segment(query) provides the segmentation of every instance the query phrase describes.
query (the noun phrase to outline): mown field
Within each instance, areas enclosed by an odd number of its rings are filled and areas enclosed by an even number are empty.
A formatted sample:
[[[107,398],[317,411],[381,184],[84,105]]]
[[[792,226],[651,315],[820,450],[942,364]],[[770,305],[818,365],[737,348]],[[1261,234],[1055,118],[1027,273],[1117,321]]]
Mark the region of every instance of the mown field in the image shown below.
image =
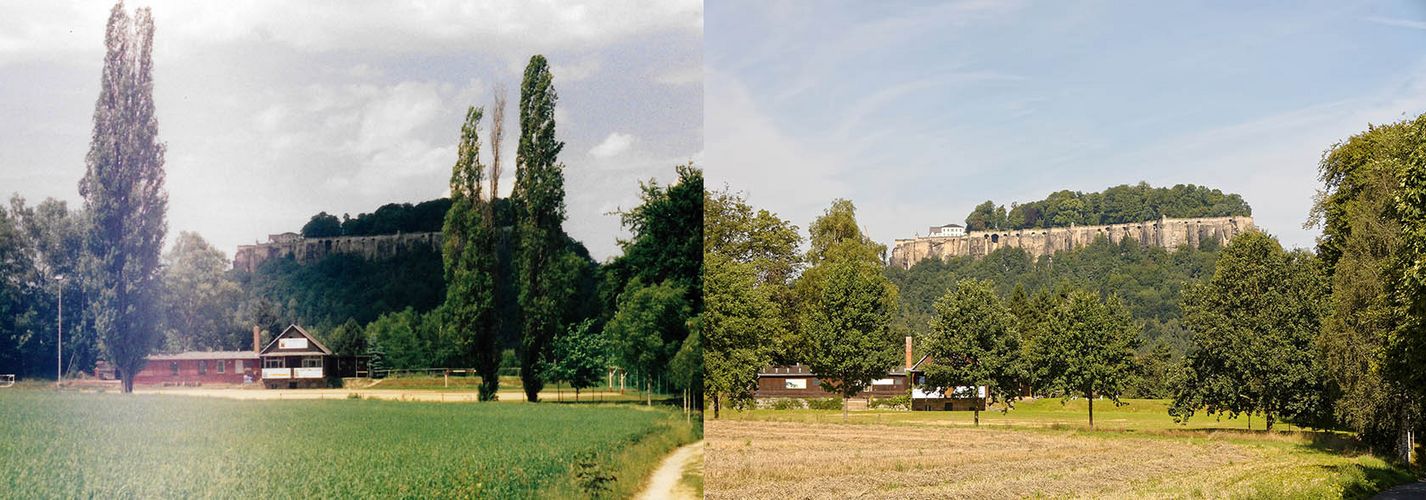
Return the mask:
[[[707,498],[871,497],[876,498],[1151,497],[1362,498],[1389,486],[1413,480],[1410,473],[1356,448],[1348,435],[1279,430],[1264,433],[1260,417],[1255,418],[1255,431],[1247,430],[1246,418],[1220,421],[1199,417],[1183,427],[1171,421],[1163,401],[1137,400],[1122,408],[1096,404],[1096,430],[1087,429],[1087,408],[1083,400],[1061,406],[1059,399],[1023,402],[1008,413],[982,412],[982,425],[974,428],[970,412],[913,412],[879,411],[852,412],[850,424],[842,424],[839,411],[769,410],[724,413],[721,419],[706,422],[707,455],[705,469]]]
[[[620,497],[631,495],[667,452],[696,438],[697,429],[676,412],[625,405],[438,404],[363,400],[293,401],[251,401],[147,395],[92,394],[30,390],[0,391],[0,483],[6,490],[0,496],[130,498],[252,497],[263,498],[316,497],[516,497],[583,496],[593,490]]]

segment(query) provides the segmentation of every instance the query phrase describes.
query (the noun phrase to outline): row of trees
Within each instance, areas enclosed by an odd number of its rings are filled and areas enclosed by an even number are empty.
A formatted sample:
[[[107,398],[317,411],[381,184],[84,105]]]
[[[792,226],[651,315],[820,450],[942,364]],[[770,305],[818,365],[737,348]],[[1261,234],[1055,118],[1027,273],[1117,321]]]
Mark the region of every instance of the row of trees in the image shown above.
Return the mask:
[[[301,234],[307,238],[350,236],[364,236],[403,233],[436,232],[442,230],[446,214],[454,201],[446,197],[414,204],[408,203],[392,203],[383,205],[371,213],[362,213],[353,219],[348,213],[339,218],[324,211],[312,216],[301,229]]]
[[[1043,200],[1022,203],[1012,203],[1009,210],[989,200],[975,207],[965,220],[968,230],[975,231],[991,229],[1005,230],[1127,223],[1158,219],[1162,217],[1177,218],[1251,215],[1251,209],[1239,194],[1226,194],[1217,189],[1194,185],[1176,185],[1170,188],[1154,188],[1144,182],[1134,185],[1121,185],[1108,188],[1101,192],[1087,193],[1065,190],[1052,193]]]

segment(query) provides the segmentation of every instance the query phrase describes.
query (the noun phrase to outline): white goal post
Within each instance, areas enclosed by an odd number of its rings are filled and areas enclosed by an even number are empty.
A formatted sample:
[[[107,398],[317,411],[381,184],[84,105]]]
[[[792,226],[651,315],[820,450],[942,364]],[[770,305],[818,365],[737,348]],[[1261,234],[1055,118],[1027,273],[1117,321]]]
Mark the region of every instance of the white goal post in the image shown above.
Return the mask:
[[[0,388],[4,388],[13,386],[15,382],[15,374],[0,374]]]

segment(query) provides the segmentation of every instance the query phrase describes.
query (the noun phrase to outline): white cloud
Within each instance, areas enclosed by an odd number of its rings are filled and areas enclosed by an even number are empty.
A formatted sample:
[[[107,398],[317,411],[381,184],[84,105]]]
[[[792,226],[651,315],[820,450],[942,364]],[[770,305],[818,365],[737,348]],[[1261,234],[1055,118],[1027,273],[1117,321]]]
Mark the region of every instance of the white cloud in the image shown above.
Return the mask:
[[[601,159],[615,157],[628,151],[634,143],[636,139],[633,135],[616,132],[613,132],[605,139],[589,151],[590,156]]]
[[[1369,17],[1365,20],[1378,24],[1420,30],[1426,30],[1426,21],[1393,18],[1377,17]]]
[[[678,85],[701,84],[704,78],[704,68],[700,65],[684,68],[676,69],[659,74],[653,79],[657,83],[668,85]]]

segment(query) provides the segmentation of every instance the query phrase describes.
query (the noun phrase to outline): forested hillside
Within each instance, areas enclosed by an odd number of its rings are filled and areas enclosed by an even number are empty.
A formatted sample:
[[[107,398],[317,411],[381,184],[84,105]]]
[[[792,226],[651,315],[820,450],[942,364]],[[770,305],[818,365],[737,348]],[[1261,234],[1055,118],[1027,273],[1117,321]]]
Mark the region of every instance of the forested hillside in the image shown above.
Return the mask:
[[[1171,250],[1141,246],[1131,241],[1119,244],[1100,239],[1085,248],[1053,255],[1035,263],[1024,250],[1011,248],[996,251],[983,258],[926,259],[909,269],[888,268],[886,272],[899,289],[902,304],[901,323],[912,336],[926,331],[934,315],[933,304],[960,280],[970,278],[989,280],[1022,318],[1035,316],[1034,307],[1049,296],[1071,286],[1098,292],[1101,296],[1118,295],[1131,312],[1135,320],[1142,323],[1140,364],[1145,376],[1135,389],[1142,395],[1166,396],[1164,374],[1171,361],[1183,356],[1189,345],[1188,333],[1182,325],[1181,295],[1186,286],[1212,274],[1220,249],[1216,242],[1205,243],[1202,248]]]
[[[1144,182],[1133,185],[1125,184],[1108,188],[1101,192],[1084,193],[1077,191],[1063,190],[1052,193],[1044,199],[1025,203],[1012,203],[1008,209],[989,200],[977,206],[965,219],[967,230],[1048,228],[1074,225],[1099,225],[1125,223],[1158,219],[1162,217],[1177,218],[1251,215],[1251,208],[1239,195],[1192,184],[1155,188]]]
[[[433,232],[441,231],[445,216],[451,205],[451,200],[447,198],[440,198],[415,204],[407,203],[390,203],[380,207],[372,213],[362,213],[354,218],[346,214],[339,218],[324,211],[313,216],[301,229],[301,234],[305,237],[365,236],[404,233]],[[508,206],[508,200],[498,200],[496,204]],[[508,213],[508,207],[502,210]]]

